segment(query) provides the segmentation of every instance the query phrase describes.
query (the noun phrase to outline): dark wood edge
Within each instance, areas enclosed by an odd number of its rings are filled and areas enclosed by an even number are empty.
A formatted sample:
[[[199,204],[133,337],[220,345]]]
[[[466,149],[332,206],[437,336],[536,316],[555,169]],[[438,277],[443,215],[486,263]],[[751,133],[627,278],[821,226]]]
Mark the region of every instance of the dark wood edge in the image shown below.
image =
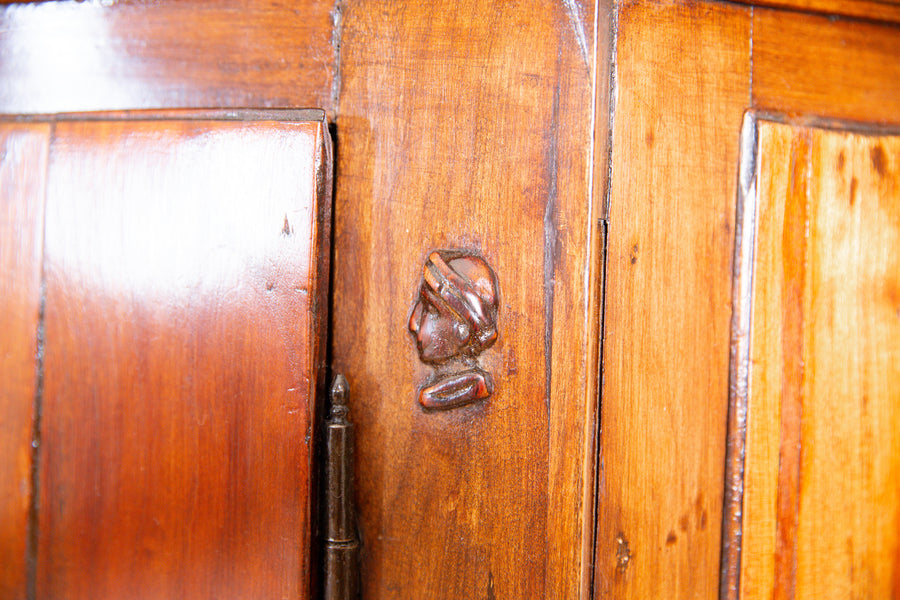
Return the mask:
[[[310,443],[309,461],[310,485],[310,496],[307,500],[310,519],[309,538],[306,543],[309,553],[309,571],[308,592],[311,599],[321,595],[323,558],[325,551],[322,541],[321,529],[324,516],[324,472],[318,467],[326,465],[324,430],[329,410],[329,351],[331,323],[331,265],[333,250],[332,236],[333,226],[333,191],[334,153],[332,141],[324,110],[294,111],[300,113],[316,113],[320,122],[315,164],[316,192],[316,211],[313,224],[312,242],[317,258],[316,265],[310,265],[308,288],[314,291],[312,298],[312,319],[310,325],[311,347],[310,364],[315,375],[314,381],[310,381],[309,425]]]
[[[730,347],[728,407],[726,448],[725,485],[722,524],[722,545],[719,600],[739,600],[742,525],[743,483],[749,385],[752,300],[758,199],[757,183],[758,119],[756,112],[745,112],[741,133],[735,230],[735,246],[733,268],[732,312]]]
[[[90,121],[117,121],[122,120],[145,121],[185,120],[240,121],[272,121],[295,122],[326,121],[326,111],[316,108],[294,109],[263,109],[243,108],[239,109],[193,108],[183,108],[181,109],[152,109],[41,114],[28,114],[18,115],[14,114],[0,115],[0,121],[29,122]],[[324,135],[329,138],[327,130]]]
[[[857,1],[845,1],[839,4],[835,3],[832,7],[807,5],[790,0],[733,0],[733,1],[753,7],[803,14],[816,15],[829,18],[836,18],[880,24],[895,25],[900,24],[900,4],[879,0]]]
[[[762,121],[788,125],[799,128],[804,127],[869,136],[900,135],[900,125],[857,121],[845,119],[828,118],[815,115],[797,115],[770,111],[759,108],[754,108],[745,113],[753,116],[757,122]]]
[[[597,336],[595,353],[596,361],[596,376],[594,380],[596,395],[590,416],[592,427],[589,443],[590,485],[589,506],[590,522],[589,532],[586,536],[589,545],[589,554],[583,562],[583,567],[587,572],[582,575],[582,598],[589,600],[595,598],[596,580],[596,569],[595,560],[598,550],[600,496],[601,464],[601,414],[603,389],[604,355],[606,334],[605,325],[608,278],[609,246],[609,221],[605,217],[596,221],[598,232],[598,255],[593,261],[600,264],[596,278],[596,326]]]

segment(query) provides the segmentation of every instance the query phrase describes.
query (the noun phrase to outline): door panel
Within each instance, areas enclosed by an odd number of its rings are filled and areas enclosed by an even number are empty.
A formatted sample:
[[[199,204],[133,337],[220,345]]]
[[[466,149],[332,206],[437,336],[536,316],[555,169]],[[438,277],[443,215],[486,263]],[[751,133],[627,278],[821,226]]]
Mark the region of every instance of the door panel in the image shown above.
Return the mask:
[[[203,0],[187,3],[176,0],[159,0],[151,3],[133,2],[86,3],[77,1],[13,3],[0,8],[0,113],[40,113],[152,108],[206,107],[321,107],[330,112],[334,109],[336,83],[334,48],[334,0],[309,0],[287,3],[264,0]]]
[[[32,525],[37,543],[36,594],[38,598],[132,598],[309,597],[312,499],[311,477],[317,390],[323,381],[328,262],[330,158],[322,112],[315,112],[296,122],[187,120],[62,121],[55,123],[46,172],[46,201],[42,391],[39,395],[39,497]],[[30,409],[34,393],[18,399]],[[28,200],[40,208],[43,193]]]
[[[760,121],[756,129],[755,166],[755,194],[750,187],[744,199],[743,243],[756,250],[737,286],[749,292],[749,351],[731,367],[743,372],[742,393],[731,397],[736,415],[747,409],[741,552],[740,598],[888,598],[900,594],[900,378],[900,136],[857,133]]]
[[[728,312],[734,217],[734,165],[737,161],[740,121],[749,93],[750,9],[732,5],[653,3],[624,3],[618,20],[616,123],[614,127],[610,197],[610,221],[604,347],[595,579],[596,597],[641,600],[711,598],[716,594],[726,413]]]

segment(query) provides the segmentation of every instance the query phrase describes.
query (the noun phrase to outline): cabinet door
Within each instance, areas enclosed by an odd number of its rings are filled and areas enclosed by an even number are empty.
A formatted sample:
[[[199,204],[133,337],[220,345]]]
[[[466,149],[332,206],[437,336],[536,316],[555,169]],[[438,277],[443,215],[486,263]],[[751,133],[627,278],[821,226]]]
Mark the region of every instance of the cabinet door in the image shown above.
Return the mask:
[[[7,597],[23,597],[26,586],[36,598],[309,598],[313,500],[311,478],[318,393],[324,378],[324,327],[327,319],[328,243],[330,232],[330,154],[322,112],[252,114],[253,121],[221,120],[213,113],[187,119],[162,114],[103,120],[59,120],[47,129],[46,193],[29,199],[44,204],[41,317],[37,332],[38,355],[29,368],[37,393],[6,400],[36,405],[34,452],[19,448],[34,463],[29,541],[8,549],[23,555],[27,577],[19,577]]]
[[[886,598],[900,595],[900,335],[900,136],[791,125],[750,117],[745,124],[741,186],[732,364],[732,455],[731,527],[726,529],[733,552],[726,547],[726,566],[740,572],[740,590],[730,589],[731,598]]]

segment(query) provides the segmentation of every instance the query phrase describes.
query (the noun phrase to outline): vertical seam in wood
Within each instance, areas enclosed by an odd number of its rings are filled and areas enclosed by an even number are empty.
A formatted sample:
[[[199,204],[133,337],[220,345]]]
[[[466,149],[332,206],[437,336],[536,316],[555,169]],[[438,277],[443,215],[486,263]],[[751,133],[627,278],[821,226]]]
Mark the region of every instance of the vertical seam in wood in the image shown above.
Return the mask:
[[[619,0],[612,0],[611,38],[609,82],[609,97],[607,143],[607,185],[605,197],[605,205],[603,213],[608,219],[610,214],[611,195],[613,176],[613,148],[615,115],[618,91],[617,84],[618,77],[617,72],[618,31],[619,9]]]
[[[593,557],[596,551],[597,484],[600,378],[602,359],[602,342],[603,294],[605,255],[605,230],[604,221],[596,218],[597,200],[594,180],[597,138],[597,89],[601,61],[609,60],[606,52],[600,59],[599,34],[601,0],[595,0],[593,4],[593,36],[591,50],[590,120],[589,124],[590,142],[588,153],[588,183],[587,187],[588,211],[587,227],[588,263],[585,273],[586,302],[585,307],[585,322],[590,330],[596,323],[597,333],[593,342],[588,334],[587,356],[594,355],[596,362],[595,378],[590,377],[591,367],[586,363],[587,383],[584,390],[587,422],[582,473],[583,515],[579,583],[579,598],[586,600],[593,598]]]
[[[609,48],[605,58],[609,61],[607,108],[606,157],[607,176],[601,213],[605,217],[600,221],[602,233],[602,286],[600,292],[599,338],[597,392],[597,397],[594,439],[595,448],[594,465],[594,483],[593,506],[594,524],[591,556],[595,559],[598,551],[600,525],[599,521],[600,499],[600,482],[602,475],[602,413],[604,378],[605,321],[608,283],[608,263],[610,202],[613,178],[613,147],[615,114],[617,95],[617,67],[619,0],[611,0],[611,15],[609,27]],[[590,598],[594,599],[596,595],[596,569],[592,560],[590,586]],[[598,0],[597,12],[601,4]]]
[[[598,57],[599,53],[599,34],[598,30],[599,22],[600,0],[595,0],[594,4],[593,41],[593,54],[594,58],[591,75],[591,94],[589,130],[590,134],[590,144],[588,154],[588,214],[593,217],[595,204],[594,191],[594,176],[595,166],[594,162],[596,153],[597,88],[599,67]],[[593,228],[593,218],[589,218],[588,229],[589,235]]]
[[[333,116],[332,119],[336,121],[339,113],[342,82],[341,75],[341,49],[343,30],[343,22],[344,0],[336,0],[331,13],[333,27],[332,32],[333,66],[331,93],[331,100]]]
[[[36,600],[36,584],[39,532],[40,478],[41,431],[43,399],[45,332],[46,282],[45,273],[47,202],[51,147],[55,136],[55,122],[50,122],[47,143],[45,148],[43,198],[43,208],[41,212],[40,292],[37,327],[36,326],[35,381],[33,407],[31,462],[31,496],[28,515],[28,533],[26,543],[26,561],[25,565],[26,595],[27,600]]]
[[[597,540],[599,533],[599,493],[601,427],[600,420],[602,404],[603,376],[603,361],[605,334],[606,293],[607,288],[609,220],[601,218],[598,222],[601,238],[601,259],[599,300],[600,304],[599,319],[597,365],[597,402],[595,406],[592,440],[595,450],[593,458],[594,465],[592,513],[593,517],[593,526],[590,557],[597,556]],[[589,598],[593,599],[595,595],[595,570],[591,563],[590,576]]]

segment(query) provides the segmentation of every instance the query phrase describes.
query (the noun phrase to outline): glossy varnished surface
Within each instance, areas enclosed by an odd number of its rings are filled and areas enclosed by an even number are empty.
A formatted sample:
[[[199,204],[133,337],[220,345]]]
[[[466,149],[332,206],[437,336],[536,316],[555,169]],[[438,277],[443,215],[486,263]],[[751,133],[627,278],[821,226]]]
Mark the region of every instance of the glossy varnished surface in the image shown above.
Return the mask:
[[[708,3],[687,6],[648,2],[620,3],[616,20],[615,81],[609,219],[609,243],[598,486],[598,521],[595,590],[598,597],[715,597],[718,587],[724,470],[728,385],[728,352],[738,141],[742,113],[753,106],[783,111],[805,120],[847,118],[864,128],[898,121],[897,26]]]
[[[786,22],[804,19],[798,12],[817,13],[823,16],[840,16],[853,17],[873,21],[882,21],[896,23],[900,23],[900,2],[896,0],[736,0],[742,3],[763,6],[786,9],[791,12],[781,12]],[[797,43],[796,39],[786,38],[782,41],[787,45]]]
[[[37,381],[38,326],[40,309],[44,187],[50,128],[47,124],[5,124],[0,124],[0,383],[0,518],[0,597],[11,600],[24,600],[26,593],[27,556],[30,550],[28,519],[32,499],[33,419]]]
[[[334,84],[333,2],[329,0],[282,3],[271,0],[183,2],[168,0],[161,2],[57,2],[14,4],[0,8],[0,113],[25,113],[173,107],[319,107],[331,110]]]
[[[597,598],[649,599],[714,598],[717,593],[724,462],[735,184],[741,114],[749,101],[750,9],[724,4],[673,5],[666,3],[635,2],[622,5],[618,18],[617,83],[610,191],[609,242],[602,399],[595,594]]]
[[[583,551],[590,538],[591,457],[586,455],[593,431],[596,386],[591,307],[594,269],[591,252],[598,231],[590,193],[594,17],[591,3],[489,2],[385,4],[361,1],[345,3],[341,52],[342,80],[336,198],[334,359],[355,392],[351,402],[357,425],[357,481],[363,544],[363,598],[586,598],[590,558]],[[432,250],[459,249],[482,257],[494,270],[500,287],[497,341],[479,356],[479,364],[496,382],[489,399],[446,412],[425,412],[417,400],[417,387],[431,375],[431,367],[421,361],[407,323],[419,293],[422,266]]]
[[[313,398],[322,360],[318,322],[325,317],[322,243],[327,241],[324,167],[323,123],[133,122],[57,122],[50,154],[44,265],[46,295],[43,404],[36,596],[40,598],[134,598],[309,597],[310,473]]]
[[[900,194],[900,137],[863,135],[761,121],[759,128],[756,175],[758,222],[753,269],[743,275],[753,277],[751,348],[745,461],[740,598],[886,598],[900,595],[900,443],[896,440],[900,422]]]
[[[0,108],[28,112],[147,107],[324,106],[335,119],[340,163],[334,358],[357,392],[351,402],[360,422],[359,474],[366,597],[587,597],[591,590],[592,468],[601,465],[595,597],[714,597],[723,481],[734,184],[741,113],[750,106],[866,122],[897,122],[896,27],[719,3],[599,2],[531,3],[460,3],[264,2],[47,3],[4,7],[0,17]],[[423,264],[431,249],[460,248],[482,255],[497,272],[501,290],[499,338],[482,359],[497,379],[489,405],[462,407],[463,414],[424,415],[416,404],[415,387],[429,375],[406,328]],[[598,361],[601,203],[611,200],[609,285],[603,421],[595,417]],[[831,0],[783,0],[817,10]],[[605,437],[598,456],[591,443],[599,423]],[[845,14],[869,2],[830,3]]]
[[[758,8],[753,11],[753,105],[758,108],[777,111],[799,116],[814,116],[878,124],[900,124],[900,26],[879,24],[809,15],[787,14],[780,11]]]

